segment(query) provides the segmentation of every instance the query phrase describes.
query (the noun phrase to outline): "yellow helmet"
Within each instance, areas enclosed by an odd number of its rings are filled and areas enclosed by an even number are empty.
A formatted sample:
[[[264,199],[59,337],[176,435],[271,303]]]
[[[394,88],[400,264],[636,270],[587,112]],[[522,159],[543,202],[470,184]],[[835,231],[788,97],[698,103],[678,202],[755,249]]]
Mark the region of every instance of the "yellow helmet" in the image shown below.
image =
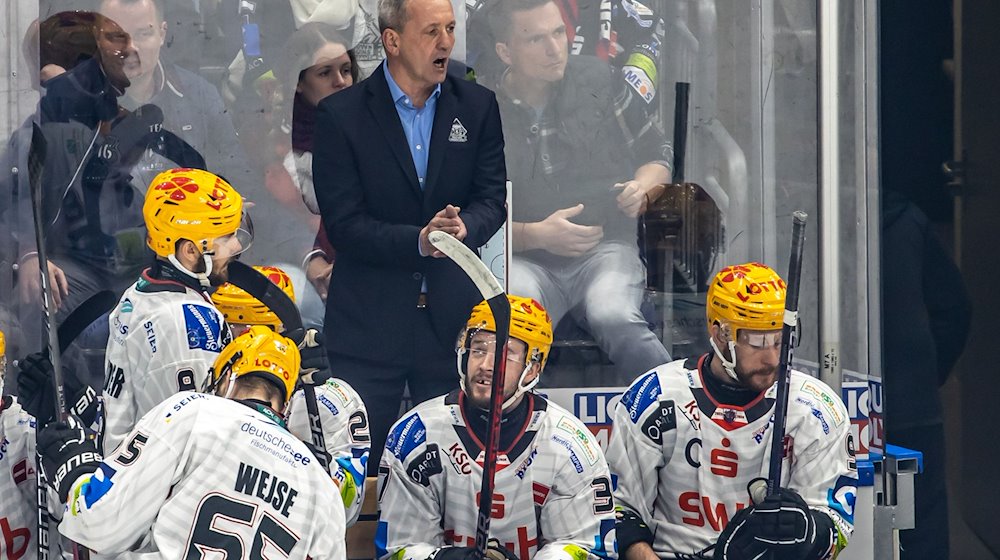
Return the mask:
[[[245,333],[237,337],[226,346],[219,355],[210,371],[211,387],[217,386],[222,376],[228,376],[231,381],[245,375],[259,376],[275,383],[284,389],[286,403],[294,391],[299,375],[301,360],[298,348],[294,342],[265,326],[254,325]]]
[[[281,330],[282,322],[268,307],[241,288],[231,283],[226,283],[219,287],[212,295],[212,299],[215,305],[224,315],[229,324],[262,325],[270,326],[276,330]],[[254,266],[253,268],[265,276],[276,285],[293,301],[295,300],[294,290],[290,277],[280,268],[269,266]]]
[[[551,320],[547,312],[539,302],[534,299],[507,294],[511,309],[510,337],[526,342],[528,348],[527,359],[528,363],[537,362],[544,368],[553,339]],[[462,348],[466,345],[470,334],[477,330],[496,331],[495,319],[485,299],[474,307],[467,322],[461,343]]]
[[[186,239],[195,242],[203,253],[214,252],[214,241],[218,238],[236,233],[243,218],[243,200],[239,193],[227,182],[209,171],[185,168],[176,168],[161,173],[154,178],[147,191],[143,209],[143,214],[148,234],[147,244],[158,256],[166,258],[174,254],[177,240]]]
[[[729,326],[731,339],[735,340],[740,329],[759,330],[776,330],[782,328],[785,304],[786,284],[776,271],[765,265],[757,262],[726,267],[718,272],[709,286],[706,302],[706,311],[707,323],[709,327],[716,323]]]

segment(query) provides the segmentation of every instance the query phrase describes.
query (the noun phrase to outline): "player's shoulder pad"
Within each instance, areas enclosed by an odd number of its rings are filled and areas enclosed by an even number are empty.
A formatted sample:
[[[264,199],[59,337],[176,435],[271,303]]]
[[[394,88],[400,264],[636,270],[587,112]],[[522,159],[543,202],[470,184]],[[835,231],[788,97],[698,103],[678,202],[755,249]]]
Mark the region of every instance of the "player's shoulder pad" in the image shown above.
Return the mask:
[[[335,415],[339,414],[341,410],[355,407],[362,404],[361,399],[357,392],[348,384],[342,380],[334,378],[330,378],[322,385],[318,387],[317,396],[317,400],[323,404]]]
[[[188,349],[199,349],[218,353],[231,340],[231,334],[222,314],[215,308],[205,304],[193,303],[183,303],[182,308]]]
[[[427,430],[421,411],[415,410],[397,422],[389,432],[386,442],[386,451],[398,459],[403,466],[406,473],[410,480],[425,487],[430,487],[431,477],[443,473],[440,449],[437,443],[427,443]],[[428,404],[423,402],[420,408]]]
[[[828,433],[832,428],[840,428],[849,421],[848,412],[842,400],[833,389],[820,380],[800,372],[794,371],[792,373],[790,398],[789,405],[808,409],[808,414],[814,416],[823,429],[824,433]]]
[[[413,411],[396,422],[390,430],[387,437],[385,450],[401,461],[405,460],[412,452],[426,443],[427,437],[427,429],[419,411]]]
[[[618,405],[624,409],[633,424],[637,424],[645,411],[654,405],[663,391],[661,384],[658,370],[654,369],[635,380],[623,394]]]
[[[578,474],[585,472],[584,462],[589,469],[598,466],[598,462],[604,460],[600,448],[592,434],[581,421],[571,414],[561,409],[553,409],[553,428],[550,438],[555,444],[554,449],[562,449]]]
[[[191,414],[196,414],[201,407],[208,405],[209,401],[215,398],[220,398],[213,395],[191,391],[183,391],[173,395],[161,403],[150,415],[157,414],[162,417],[167,421]]]

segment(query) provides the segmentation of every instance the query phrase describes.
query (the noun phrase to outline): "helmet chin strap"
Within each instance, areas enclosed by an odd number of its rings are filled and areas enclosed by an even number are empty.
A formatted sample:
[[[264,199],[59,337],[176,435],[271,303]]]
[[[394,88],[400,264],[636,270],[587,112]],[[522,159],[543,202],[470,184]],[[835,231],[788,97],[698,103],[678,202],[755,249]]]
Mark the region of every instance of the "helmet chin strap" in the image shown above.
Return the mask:
[[[176,268],[181,272],[199,281],[200,285],[207,290],[212,287],[209,277],[213,269],[213,263],[212,259],[213,253],[208,251],[202,251],[202,258],[205,265],[205,272],[193,272],[179,262],[174,254],[168,255],[167,260]]]
[[[728,347],[732,357],[732,360],[728,360],[720,350],[715,341],[714,337],[710,337],[710,343],[716,355],[720,360],[726,373],[735,381],[739,382],[740,380],[735,371],[736,363],[736,350],[734,341],[730,340],[728,343]]]

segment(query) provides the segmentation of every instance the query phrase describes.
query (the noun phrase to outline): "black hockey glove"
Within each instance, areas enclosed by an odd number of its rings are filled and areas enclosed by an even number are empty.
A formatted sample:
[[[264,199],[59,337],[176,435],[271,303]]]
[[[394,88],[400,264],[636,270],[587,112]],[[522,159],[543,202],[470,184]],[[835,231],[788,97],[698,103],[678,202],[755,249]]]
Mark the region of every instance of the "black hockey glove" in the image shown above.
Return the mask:
[[[324,384],[332,375],[329,364],[327,351],[323,342],[323,335],[314,329],[308,329],[305,333],[300,347],[301,363],[301,370],[303,374],[303,382],[316,386]]]
[[[752,512],[752,506],[738,511],[729,521],[717,540],[713,555],[714,560],[755,560],[767,553],[768,547],[756,539],[749,522]]]
[[[58,416],[53,381],[53,366],[46,352],[32,353],[18,362],[19,371],[17,383],[18,389],[18,401],[24,410],[36,418],[40,426],[44,426],[52,422]],[[64,377],[66,395],[69,400],[70,412],[79,417],[85,426],[93,424],[97,416],[97,395],[89,385],[81,384],[74,375],[67,373]]]
[[[833,541],[833,522],[827,515],[809,508],[801,496],[793,490],[781,487],[777,495],[767,497],[760,503],[737,514],[730,522],[720,536],[716,550],[716,558],[738,559],[748,557],[727,555],[724,550],[734,548],[749,551],[759,550],[757,544],[772,552],[774,560],[817,560],[826,556]]]
[[[623,556],[630,546],[638,542],[644,542],[652,545],[654,540],[653,535],[647,525],[636,513],[631,510],[619,507],[616,511],[616,533],[619,553]]]
[[[94,442],[88,435],[76,418],[70,416],[67,422],[56,422],[47,426],[38,433],[37,446],[42,458],[42,463],[48,482],[52,488],[56,490],[61,500],[65,504],[72,484],[81,476],[95,471],[102,460]]]

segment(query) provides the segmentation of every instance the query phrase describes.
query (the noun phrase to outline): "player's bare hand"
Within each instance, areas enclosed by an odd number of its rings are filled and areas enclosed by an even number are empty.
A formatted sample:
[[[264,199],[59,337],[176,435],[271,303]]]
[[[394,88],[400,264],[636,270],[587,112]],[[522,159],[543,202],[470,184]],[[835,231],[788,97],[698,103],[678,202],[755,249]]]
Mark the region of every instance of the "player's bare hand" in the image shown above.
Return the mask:
[[[430,242],[428,237],[430,232],[435,231],[442,231],[462,240],[466,237],[467,231],[464,222],[459,215],[461,208],[453,205],[448,205],[436,214],[420,232],[419,239],[421,254],[439,258],[446,257],[443,253],[435,249]]]
[[[306,271],[307,278],[323,301],[326,303],[333,266],[333,263],[327,261],[323,255],[318,254],[309,260]]]
[[[555,211],[542,221],[536,224],[538,247],[556,255],[572,257],[580,256],[595,247],[603,238],[603,226],[585,226],[574,223],[571,219],[582,213],[584,209],[583,203],[575,206]]]
[[[646,195],[646,190],[640,182],[632,180],[622,183],[616,183],[612,188],[620,191],[616,198],[619,209],[627,216],[631,218],[635,218],[646,210],[648,203],[648,199]]]
[[[22,303],[28,303],[40,301],[41,297],[41,282],[39,270],[39,263],[37,255],[25,259],[19,267],[18,282],[19,295]],[[49,260],[48,266],[53,303],[57,311],[61,307],[63,298],[68,296],[69,290],[68,281],[63,270]]]

